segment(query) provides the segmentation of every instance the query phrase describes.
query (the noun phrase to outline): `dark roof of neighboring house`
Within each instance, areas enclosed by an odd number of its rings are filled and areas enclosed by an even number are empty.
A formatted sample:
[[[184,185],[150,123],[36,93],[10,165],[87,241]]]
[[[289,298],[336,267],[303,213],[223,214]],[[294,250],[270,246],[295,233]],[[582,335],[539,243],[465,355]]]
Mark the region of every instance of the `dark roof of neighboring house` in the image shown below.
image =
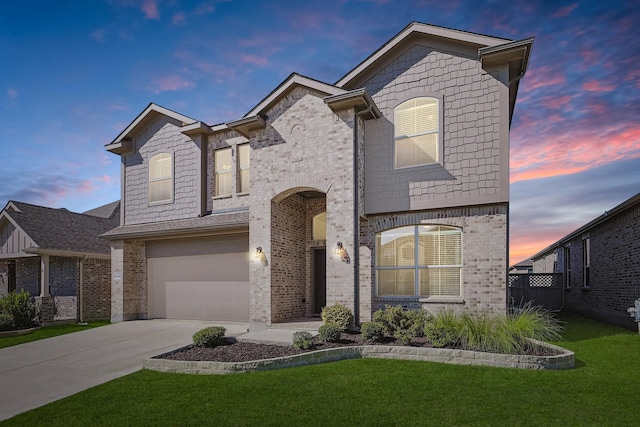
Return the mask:
[[[229,212],[212,214],[197,218],[131,225],[120,226],[107,232],[102,235],[104,238],[113,240],[124,238],[147,237],[157,235],[196,233],[206,231],[230,229],[247,227],[249,223],[249,212],[247,210]]]
[[[10,201],[7,206],[13,204],[19,211],[12,209],[5,209],[6,214],[42,249],[74,252],[93,253],[110,253],[110,246],[109,242],[99,237],[103,233],[117,226],[119,222],[119,215],[114,215],[110,218],[105,218],[85,214],[73,213],[64,208],[57,209],[45,207],[14,201]],[[105,207],[95,208],[95,211],[100,211]]]
[[[87,215],[103,218],[111,219],[115,217],[119,213],[120,209],[120,201],[118,200],[108,204],[98,207],[82,213],[82,214]]]
[[[515,269],[513,268],[520,269],[524,269],[529,268],[533,266],[533,262],[532,259],[526,259],[516,264],[511,266],[510,269]]]
[[[532,260],[538,259],[577,236],[582,234],[609,220],[619,214],[624,212],[640,203],[640,193],[638,193],[612,209],[607,211],[603,214],[557,241],[531,257]]]

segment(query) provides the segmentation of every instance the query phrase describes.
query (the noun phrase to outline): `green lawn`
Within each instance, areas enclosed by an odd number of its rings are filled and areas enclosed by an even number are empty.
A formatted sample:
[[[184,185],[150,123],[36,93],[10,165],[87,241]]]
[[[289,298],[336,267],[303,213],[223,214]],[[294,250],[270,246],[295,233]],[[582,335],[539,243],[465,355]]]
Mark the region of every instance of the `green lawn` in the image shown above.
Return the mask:
[[[29,342],[80,331],[106,325],[111,322],[106,321],[101,322],[91,322],[86,325],[80,325],[76,323],[50,326],[43,327],[31,333],[26,335],[0,338],[0,348],[8,347]]]
[[[257,373],[222,376],[201,376],[140,371],[13,418],[1,425],[94,426],[180,426],[184,425],[295,426],[413,426],[418,425],[459,426],[634,426],[638,424],[638,408],[640,404],[640,336],[636,333],[575,316],[564,316],[567,326],[563,341],[556,343],[576,352],[577,368],[569,371],[531,371],[497,368],[460,366],[421,362],[369,359],[345,361],[314,366]]]

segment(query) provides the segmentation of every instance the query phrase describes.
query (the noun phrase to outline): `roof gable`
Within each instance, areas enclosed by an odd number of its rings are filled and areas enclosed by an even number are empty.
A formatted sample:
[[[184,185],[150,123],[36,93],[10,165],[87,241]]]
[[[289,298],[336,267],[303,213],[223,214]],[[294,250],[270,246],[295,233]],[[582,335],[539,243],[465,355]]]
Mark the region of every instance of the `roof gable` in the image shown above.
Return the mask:
[[[327,96],[343,94],[347,91],[341,88],[295,73],[293,73],[284,81],[243,117],[247,118],[260,115],[274,105],[295,88],[301,86],[321,93]]]
[[[336,86],[353,88],[362,78],[387,61],[389,57],[397,55],[397,52],[407,41],[416,36],[426,36],[445,41],[462,43],[474,46],[476,48],[499,45],[512,41],[509,39],[505,39],[437,26],[417,22],[413,22],[400,32],[336,82]]]
[[[129,151],[132,140],[132,135],[140,128],[145,126],[159,115],[163,115],[181,122],[184,126],[198,122],[196,120],[153,103],[150,103],[114,140],[105,146],[107,150],[116,154],[120,154]]]

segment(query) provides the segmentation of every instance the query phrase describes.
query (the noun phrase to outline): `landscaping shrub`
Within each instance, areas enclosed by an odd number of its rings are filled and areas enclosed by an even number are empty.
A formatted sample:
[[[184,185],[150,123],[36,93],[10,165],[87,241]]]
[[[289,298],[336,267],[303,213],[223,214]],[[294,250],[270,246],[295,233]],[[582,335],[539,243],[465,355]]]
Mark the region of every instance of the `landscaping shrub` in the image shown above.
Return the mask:
[[[353,320],[353,314],[350,309],[343,305],[339,303],[335,304],[335,305],[322,308],[321,317],[324,323],[328,324],[332,323],[339,327],[341,331],[345,331],[351,324]]]
[[[339,327],[332,323],[328,323],[321,326],[318,331],[318,336],[320,340],[327,342],[335,342],[339,341],[342,332]]]
[[[385,334],[384,331],[384,327],[381,323],[377,322],[364,322],[361,326],[361,334],[363,341],[368,343],[372,343],[381,341]]]
[[[386,305],[384,309],[376,311],[373,315],[373,321],[381,324],[384,329],[384,333],[402,341],[406,345],[410,344],[414,337],[424,336],[424,328],[428,319],[428,314],[423,310],[406,310],[401,306],[394,306]]]
[[[215,347],[223,344],[225,341],[226,328],[218,326],[204,328],[193,335],[193,344],[198,347]]]
[[[33,302],[29,293],[23,289],[19,292],[12,291],[4,297],[0,299],[0,312],[5,313],[5,316],[11,316],[14,325],[14,329],[21,329],[30,328],[38,325],[39,323],[37,316],[37,305]]]
[[[427,320],[424,330],[424,336],[430,341],[433,346],[438,348],[443,347],[454,347],[458,345],[460,341],[460,320],[456,313],[452,310],[446,309],[448,310],[439,310]]]
[[[14,330],[15,328],[15,324],[13,320],[13,316],[10,314],[3,311],[0,311],[0,331],[5,331]]]
[[[521,351],[532,350],[538,346],[529,339],[547,342],[560,340],[563,329],[562,324],[550,313],[540,308],[528,306],[521,310],[518,314],[511,314],[506,316],[503,326],[507,333],[512,336]]]
[[[296,348],[306,350],[314,349],[315,345],[312,339],[312,335],[306,331],[298,331],[293,333],[293,343]]]
[[[507,332],[504,326],[505,314],[499,315],[485,312],[475,313],[465,312],[460,317],[460,328],[462,345],[465,349],[479,351],[483,351],[509,354],[517,352],[518,348],[517,344],[512,335]]]

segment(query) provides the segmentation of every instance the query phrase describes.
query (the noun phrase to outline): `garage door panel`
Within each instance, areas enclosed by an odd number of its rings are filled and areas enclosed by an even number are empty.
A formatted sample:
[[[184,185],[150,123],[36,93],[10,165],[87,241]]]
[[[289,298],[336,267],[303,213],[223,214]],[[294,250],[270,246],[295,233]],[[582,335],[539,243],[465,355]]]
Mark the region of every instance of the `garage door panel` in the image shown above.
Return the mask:
[[[188,244],[183,241],[177,243],[170,241],[149,245],[147,255],[159,255],[147,258],[150,316],[154,318],[164,318],[229,321],[249,321],[249,269],[248,236],[244,234],[243,238],[217,238],[206,241],[199,239],[194,246],[203,249],[207,254],[195,254],[185,255]],[[228,253],[218,250],[225,241],[231,242]],[[179,256],[171,256],[171,245],[178,249]]]

